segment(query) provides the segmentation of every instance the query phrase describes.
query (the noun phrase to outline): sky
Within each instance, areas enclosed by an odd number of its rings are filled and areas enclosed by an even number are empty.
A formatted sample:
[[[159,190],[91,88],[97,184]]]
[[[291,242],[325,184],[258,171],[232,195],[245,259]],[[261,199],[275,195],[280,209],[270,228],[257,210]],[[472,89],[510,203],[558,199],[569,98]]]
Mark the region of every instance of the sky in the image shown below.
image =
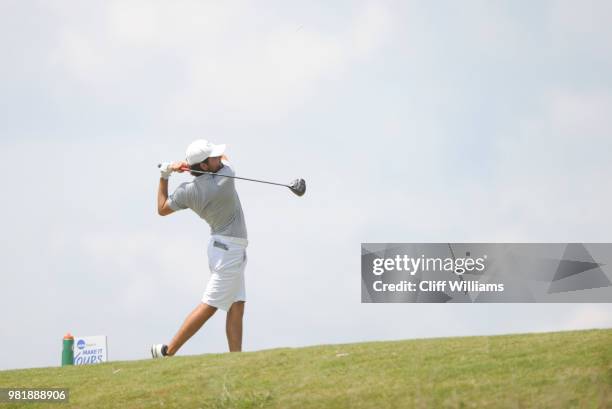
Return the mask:
[[[409,1],[293,2],[33,1],[1,0],[0,5],[0,164],[5,193],[0,205],[0,338],[0,369],[59,366],[63,334],[108,335],[109,360],[147,359],[151,343],[168,342],[202,295],[208,277],[206,251],[209,227],[188,210],[161,219],[156,212],[158,162],[183,159],[186,146],[198,137],[228,145],[227,154],[239,175],[287,183],[299,176],[307,180],[308,192],[299,199],[283,188],[237,181],[249,233],[244,349],[248,351],[319,344],[612,327],[612,304],[360,304],[360,242],[611,242],[612,111],[612,3],[605,1],[491,1],[443,2]],[[225,352],[224,313],[219,312],[181,349],[181,354]],[[178,174],[170,179],[170,190],[190,177]]]

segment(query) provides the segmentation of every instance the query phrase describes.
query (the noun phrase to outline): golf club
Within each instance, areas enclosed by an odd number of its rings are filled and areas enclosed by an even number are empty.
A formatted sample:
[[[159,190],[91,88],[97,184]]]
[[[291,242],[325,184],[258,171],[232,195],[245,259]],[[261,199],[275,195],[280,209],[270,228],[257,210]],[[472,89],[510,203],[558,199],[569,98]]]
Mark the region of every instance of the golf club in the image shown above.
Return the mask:
[[[242,177],[225,175],[210,172],[194,170],[185,167],[182,171],[203,174],[209,174],[218,176],[244,180],[274,185],[287,187],[295,194],[300,197],[303,196],[306,190],[306,183],[304,179],[299,178],[292,181],[290,185],[272,182],[254,179]],[[158,168],[161,168],[162,164],[158,164]]]

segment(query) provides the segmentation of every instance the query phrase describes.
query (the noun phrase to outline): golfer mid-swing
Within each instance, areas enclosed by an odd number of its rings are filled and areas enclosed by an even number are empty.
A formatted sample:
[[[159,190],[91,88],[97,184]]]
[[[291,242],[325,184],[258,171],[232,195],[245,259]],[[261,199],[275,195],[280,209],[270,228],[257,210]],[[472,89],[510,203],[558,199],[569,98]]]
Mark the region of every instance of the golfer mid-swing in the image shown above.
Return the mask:
[[[185,161],[162,165],[157,202],[158,212],[162,217],[179,210],[189,208],[208,223],[211,229],[211,237],[208,247],[208,258],[211,275],[201,301],[189,315],[171,341],[167,344],[156,344],[151,347],[152,358],[174,355],[189,338],[193,336],[218,309],[227,310],[226,333],[230,352],[242,351],[242,323],[246,298],[244,272],[247,260],[246,249],[248,243],[245,221],[240,201],[235,188],[234,179],[217,175],[235,176],[234,171],[223,155],[226,145],[215,145],[205,140],[196,140],[188,146]],[[168,180],[172,172],[182,172],[188,169],[209,172],[205,174],[191,173],[195,177],[193,181],[182,184],[168,197]]]

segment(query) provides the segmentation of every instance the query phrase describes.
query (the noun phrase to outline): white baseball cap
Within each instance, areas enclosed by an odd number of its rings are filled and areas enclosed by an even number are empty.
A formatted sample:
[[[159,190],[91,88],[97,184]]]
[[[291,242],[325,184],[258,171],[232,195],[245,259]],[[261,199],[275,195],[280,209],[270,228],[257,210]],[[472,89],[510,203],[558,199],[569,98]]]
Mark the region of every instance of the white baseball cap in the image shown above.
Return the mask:
[[[210,157],[217,157],[222,155],[226,149],[226,145],[222,144],[216,145],[206,140],[202,139],[194,140],[187,148],[186,153],[186,160],[189,165],[196,164],[202,162]]]

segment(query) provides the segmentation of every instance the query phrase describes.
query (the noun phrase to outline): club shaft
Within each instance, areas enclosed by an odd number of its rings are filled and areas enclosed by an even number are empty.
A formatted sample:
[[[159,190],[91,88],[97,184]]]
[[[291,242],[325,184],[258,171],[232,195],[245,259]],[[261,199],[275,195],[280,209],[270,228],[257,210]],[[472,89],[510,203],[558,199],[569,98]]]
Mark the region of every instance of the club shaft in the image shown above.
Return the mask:
[[[208,174],[216,176],[225,177],[243,180],[256,182],[274,185],[287,187],[291,187],[285,184],[284,184],[266,181],[236,176],[224,175],[211,172],[192,170],[185,170],[185,172],[189,172],[203,174]]]

